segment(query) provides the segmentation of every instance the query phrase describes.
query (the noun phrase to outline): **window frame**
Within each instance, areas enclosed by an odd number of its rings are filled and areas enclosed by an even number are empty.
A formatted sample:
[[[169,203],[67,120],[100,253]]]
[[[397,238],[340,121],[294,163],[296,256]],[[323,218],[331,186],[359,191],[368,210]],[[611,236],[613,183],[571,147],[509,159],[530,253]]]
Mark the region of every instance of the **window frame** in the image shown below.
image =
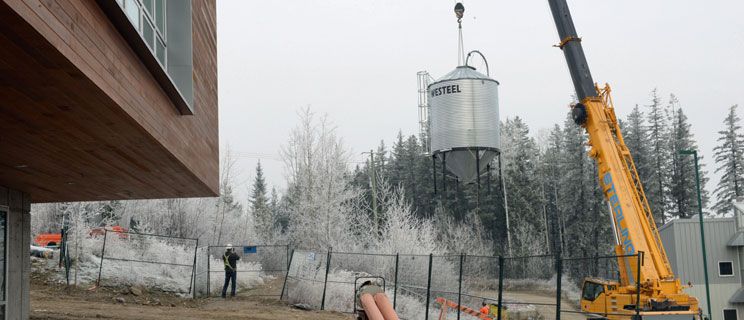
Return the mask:
[[[7,256],[8,258],[8,237],[10,226],[8,219],[10,212],[9,206],[0,205],[0,216],[3,215],[5,216],[5,227],[4,238],[2,239],[4,248],[3,253],[4,255],[2,265],[3,263],[3,272],[1,276],[4,277],[3,282],[2,295],[3,299],[0,301],[0,305],[3,309],[3,314],[1,318],[4,320],[7,319],[8,310],[7,309],[8,288],[8,284],[7,282],[9,278]]]
[[[168,44],[167,39],[167,2],[164,0],[152,0],[152,7],[147,6],[143,0],[117,0],[117,3],[128,17],[127,11],[131,5],[137,8],[137,22],[136,24],[130,19],[137,32],[144,41],[147,47],[155,58],[166,72],[168,68],[167,57]],[[157,20],[158,15],[162,18],[163,30],[158,27]],[[150,29],[150,38],[147,37],[146,28]],[[158,1],[163,4],[161,8],[157,6]],[[163,61],[159,59],[160,53],[163,57]],[[162,50],[159,50],[159,44],[162,44]]]
[[[734,277],[735,275],[735,273],[733,261],[730,261],[724,260],[722,261],[718,261],[718,276],[721,277]],[[721,274],[721,264],[723,263],[729,263],[731,266],[731,274]]]
[[[584,283],[584,284],[581,295],[581,300],[594,301],[599,297],[599,295],[605,292],[605,288],[604,284],[602,284],[590,281],[588,281]],[[592,293],[593,297],[591,299],[586,296],[587,290],[587,286],[590,286],[589,285],[593,286],[593,290],[594,289]],[[596,288],[601,288],[601,290],[597,291]]]
[[[738,320],[738,310],[734,308],[725,308],[723,309],[722,310],[722,319],[726,320],[725,315],[725,311],[730,310],[734,311],[735,319],[736,320]]]
[[[163,0],[162,7],[163,28],[158,30],[156,21],[151,21],[149,13],[145,13],[146,9],[142,4],[142,0],[96,0],[114,26],[124,38],[170,99],[180,115],[194,115],[195,105],[193,71],[194,73],[192,5],[191,1],[184,1],[184,6],[174,5],[168,5],[167,1]],[[132,7],[138,7],[139,24],[135,24],[126,13],[127,6],[123,4],[129,2],[133,3]],[[153,38],[152,49],[150,43],[143,34],[144,24],[152,22],[153,32]],[[157,51],[161,43],[163,45],[160,56]],[[158,0],[154,0],[154,6],[158,8]],[[169,17],[175,17],[173,22],[169,22]],[[183,29],[179,26],[182,21]],[[168,32],[175,33],[169,36]],[[174,56],[173,53],[181,53]]]

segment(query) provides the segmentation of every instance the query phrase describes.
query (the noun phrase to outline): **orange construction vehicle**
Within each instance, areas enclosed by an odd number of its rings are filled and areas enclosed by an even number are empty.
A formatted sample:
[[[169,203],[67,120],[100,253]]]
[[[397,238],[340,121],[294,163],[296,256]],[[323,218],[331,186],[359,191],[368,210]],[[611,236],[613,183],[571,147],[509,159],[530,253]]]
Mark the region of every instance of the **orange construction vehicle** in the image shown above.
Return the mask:
[[[61,244],[62,240],[62,233],[43,233],[38,235],[34,238],[33,242],[37,245],[41,247],[57,247]]]

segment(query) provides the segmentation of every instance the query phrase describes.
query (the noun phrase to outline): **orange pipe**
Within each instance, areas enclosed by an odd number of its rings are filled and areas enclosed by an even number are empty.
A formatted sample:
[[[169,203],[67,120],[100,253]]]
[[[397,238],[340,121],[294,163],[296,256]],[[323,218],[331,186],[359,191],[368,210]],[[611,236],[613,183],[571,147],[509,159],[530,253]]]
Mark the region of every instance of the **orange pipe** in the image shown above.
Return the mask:
[[[383,316],[375,302],[375,300],[370,293],[366,293],[361,295],[360,302],[364,311],[367,316],[368,320],[386,320]]]
[[[385,293],[378,293],[374,295],[374,299],[379,309],[385,320],[399,320],[399,319],[393,307]]]

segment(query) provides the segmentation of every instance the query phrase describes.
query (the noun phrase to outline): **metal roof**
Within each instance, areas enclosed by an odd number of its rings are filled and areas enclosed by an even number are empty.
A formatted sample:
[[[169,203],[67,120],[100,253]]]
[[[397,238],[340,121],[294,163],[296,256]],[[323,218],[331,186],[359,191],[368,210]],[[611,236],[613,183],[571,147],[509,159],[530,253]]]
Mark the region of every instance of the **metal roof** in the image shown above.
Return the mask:
[[[728,240],[727,246],[732,247],[740,247],[744,246],[744,232],[742,231],[738,231],[733,235],[729,241]]]
[[[729,300],[729,303],[734,304],[744,304],[744,288],[739,288]]]
[[[499,82],[475,70],[475,68],[468,66],[459,66],[447,74],[446,74],[428,86],[431,86],[443,81],[462,79],[477,79],[493,81],[497,83]]]

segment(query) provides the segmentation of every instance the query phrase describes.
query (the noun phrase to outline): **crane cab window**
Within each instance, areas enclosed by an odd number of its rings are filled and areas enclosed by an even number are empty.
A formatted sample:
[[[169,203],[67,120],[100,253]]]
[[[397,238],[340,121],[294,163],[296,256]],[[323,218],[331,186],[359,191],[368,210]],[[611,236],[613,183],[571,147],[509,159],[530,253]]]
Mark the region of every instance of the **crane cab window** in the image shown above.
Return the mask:
[[[600,294],[604,292],[604,286],[601,284],[599,284],[591,282],[585,282],[583,289],[582,296],[582,300],[594,301]]]

